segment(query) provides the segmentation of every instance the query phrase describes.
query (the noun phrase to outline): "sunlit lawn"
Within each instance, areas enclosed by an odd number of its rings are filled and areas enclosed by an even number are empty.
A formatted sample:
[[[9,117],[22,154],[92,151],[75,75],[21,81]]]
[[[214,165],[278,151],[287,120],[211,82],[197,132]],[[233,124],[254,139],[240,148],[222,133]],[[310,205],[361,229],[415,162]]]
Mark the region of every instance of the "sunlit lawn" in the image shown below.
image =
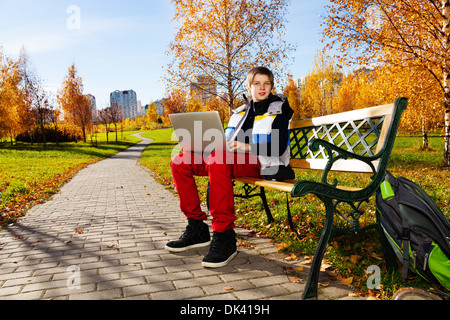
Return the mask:
[[[265,213],[259,198],[248,200],[236,199],[237,225],[254,230],[258,236],[271,237],[281,251],[296,255],[313,255],[324,224],[324,208],[322,202],[312,195],[301,198],[289,200],[295,223],[302,238],[300,242],[291,231],[287,225],[286,194],[266,189],[269,205],[277,222],[267,225]],[[402,176],[414,181],[428,193],[446,215],[450,219],[450,168],[442,167],[443,149],[443,139],[439,137],[430,137],[430,151],[421,151],[421,137],[398,136],[396,141],[389,165],[389,171],[396,176]],[[378,240],[378,236],[375,232],[369,231],[356,237],[344,236],[337,236],[333,238],[325,256],[325,260],[333,265],[340,277],[346,279],[353,277],[352,285],[358,288],[363,288],[367,279],[365,271],[369,265],[378,265],[383,263],[382,252]],[[145,150],[141,163],[152,171],[157,179],[169,189],[174,189],[169,163],[172,155],[178,151],[174,149],[176,142],[171,141],[172,129],[167,129],[150,132],[143,135],[156,140]],[[363,181],[370,181],[369,175],[355,174],[340,174],[338,177],[340,184],[351,186],[360,186]],[[373,197],[370,202],[362,207],[365,213],[360,220],[362,225],[367,225],[375,222],[375,202]],[[397,277],[391,278],[384,273],[386,278],[382,279],[386,285],[381,293],[381,297],[389,297],[397,287],[401,285],[401,280]],[[308,170],[297,171],[297,180],[321,180],[321,172]],[[197,178],[197,182],[201,199],[206,203],[207,178]],[[240,192],[238,184],[234,192]],[[346,224],[338,219],[337,224]]]
[[[43,150],[43,144],[33,145],[22,143],[12,146],[7,142],[0,145],[0,202],[1,224],[8,223],[19,217],[33,204],[44,201],[51,195],[57,192],[63,183],[72,177],[77,172],[88,165],[113,155],[137,143],[140,140],[128,135],[132,132],[127,132],[119,136],[119,142],[115,144],[115,135],[109,134],[109,143],[106,143],[106,134],[99,134],[97,138],[97,146],[93,146],[89,140],[86,144],[82,142],[74,143],[61,143],[57,145],[51,142],[47,146],[47,150]]]

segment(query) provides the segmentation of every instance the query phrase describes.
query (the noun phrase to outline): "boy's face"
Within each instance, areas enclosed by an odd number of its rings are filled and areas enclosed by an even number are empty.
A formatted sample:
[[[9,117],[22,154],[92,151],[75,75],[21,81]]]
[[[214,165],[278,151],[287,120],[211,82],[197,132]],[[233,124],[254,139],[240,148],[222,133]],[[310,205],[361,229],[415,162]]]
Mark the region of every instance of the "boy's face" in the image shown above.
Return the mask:
[[[267,99],[272,89],[271,81],[267,75],[260,74],[256,74],[254,78],[252,83],[247,85],[248,90],[251,94],[254,102],[259,102],[264,100]]]

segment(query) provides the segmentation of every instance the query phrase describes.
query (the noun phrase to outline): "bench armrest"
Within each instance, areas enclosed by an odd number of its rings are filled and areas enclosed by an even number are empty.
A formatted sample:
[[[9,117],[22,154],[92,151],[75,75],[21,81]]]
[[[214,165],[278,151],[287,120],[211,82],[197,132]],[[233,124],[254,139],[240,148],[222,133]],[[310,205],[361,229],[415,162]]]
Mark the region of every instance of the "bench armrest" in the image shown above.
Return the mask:
[[[358,160],[363,162],[369,166],[372,170],[373,174],[371,178],[373,179],[378,171],[373,164],[373,161],[380,159],[383,154],[383,150],[377,154],[371,157],[361,156],[343,149],[322,139],[315,139],[309,142],[309,149],[312,151],[318,151],[321,145],[327,152],[329,159],[324,169],[322,177],[322,183],[330,186],[335,187],[338,185],[337,179],[334,179],[333,184],[328,184],[328,174],[332,168],[333,164],[337,161],[342,159],[345,160],[349,159],[349,158]]]

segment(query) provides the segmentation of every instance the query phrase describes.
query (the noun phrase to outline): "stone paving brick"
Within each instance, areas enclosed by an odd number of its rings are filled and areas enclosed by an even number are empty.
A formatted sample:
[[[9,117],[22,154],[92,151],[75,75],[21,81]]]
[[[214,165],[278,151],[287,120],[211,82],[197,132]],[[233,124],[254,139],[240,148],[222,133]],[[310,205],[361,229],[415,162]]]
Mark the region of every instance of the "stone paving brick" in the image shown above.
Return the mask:
[[[287,263],[281,259],[286,256],[278,253],[276,247],[266,239],[249,236],[249,231],[237,228],[238,236],[253,244],[253,248],[239,248],[239,254],[228,266],[218,269],[206,269],[201,266],[201,261],[208,249],[204,248],[176,254],[168,253],[164,248],[166,242],[178,238],[186,226],[186,220],[180,211],[177,197],[154,180],[151,172],[137,163],[142,151],[152,141],[145,139],[140,143],[117,155],[89,166],[78,173],[49,201],[31,208],[24,218],[0,231],[0,300],[29,300],[46,299],[69,300],[87,299],[96,300],[122,299],[141,300],[202,299],[238,300],[261,299],[299,299],[305,283],[291,283],[283,268],[287,265],[296,266],[294,262]],[[350,289],[331,285],[322,291],[321,299],[347,298]],[[72,288],[78,281],[79,287]]]
[[[150,295],[152,300],[184,300],[193,298],[202,297],[204,296],[204,292],[201,288],[197,287],[189,287],[191,288],[186,288],[182,289],[166,291],[162,292],[158,292]]]

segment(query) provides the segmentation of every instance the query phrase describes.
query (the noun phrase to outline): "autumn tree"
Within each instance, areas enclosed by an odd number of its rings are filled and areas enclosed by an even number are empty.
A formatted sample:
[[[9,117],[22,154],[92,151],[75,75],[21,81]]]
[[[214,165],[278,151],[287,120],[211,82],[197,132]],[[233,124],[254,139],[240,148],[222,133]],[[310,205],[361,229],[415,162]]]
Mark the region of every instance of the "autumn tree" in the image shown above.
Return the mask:
[[[182,90],[173,90],[169,95],[164,101],[163,104],[166,115],[177,113],[183,113],[187,111],[187,101],[188,101],[186,92]]]
[[[343,112],[389,103],[393,102],[389,100],[393,96],[391,91],[388,96],[384,95],[386,86],[391,87],[387,82],[393,79],[384,79],[384,80],[378,78],[379,72],[370,69],[362,68],[364,69],[354,70],[343,76],[332,102],[335,112]]]
[[[26,52],[25,48],[22,48],[20,53],[19,62],[20,85],[18,88],[18,98],[16,106],[18,117],[18,127],[20,132],[28,132],[30,142],[33,144],[34,140],[33,133],[35,132],[36,120],[35,114],[33,112],[33,102],[35,94],[35,90],[34,75],[31,71],[28,54]]]
[[[303,115],[306,113],[302,110],[301,105],[299,88],[298,87],[294,81],[291,75],[287,75],[287,84],[284,90],[284,94],[288,100],[291,108],[294,110],[294,119],[300,119],[305,116]]]
[[[422,137],[424,149],[428,149],[428,134],[443,126],[443,119],[440,106],[440,100],[435,98],[440,96],[439,88],[430,73],[422,68],[386,66],[376,68],[374,74],[374,80],[372,81],[373,89],[372,95],[381,103],[392,103],[397,97],[406,96],[410,98],[409,105],[403,115],[400,130],[412,134],[420,133]]]
[[[444,155],[444,164],[450,167],[450,57],[449,53],[450,43],[450,0],[405,0],[401,1],[379,0],[372,1],[360,0],[333,0],[327,7],[328,11],[325,23],[324,34],[328,46],[339,51],[338,56],[341,63],[348,62],[362,65],[387,64],[392,66],[412,68],[428,72],[433,79],[440,93],[438,97],[440,106],[440,113],[445,122],[444,133],[445,150]]]
[[[80,127],[83,133],[83,139],[86,143],[86,130],[90,125],[92,118],[92,112],[90,109],[91,100],[83,94],[83,86],[82,79],[79,75],[74,63],[69,68],[61,89],[58,92],[58,100],[59,104],[63,110],[66,120]]]
[[[12,145],[14,137],[19,133],[19,115],[17,106],[20,101],[20,84],[21,80],[20,65],[19,61],[15,61],[4,54],[0,46],[0,138],[10,137]]]
[[[112,103],[108,110],[111,123],[114,126],[116,135],[115,134],[116,140],[116,144],[118,141],[118,125],[123,119],[124,112],[122,107],[116,103]]]
[[[158,120],[158,116],[156,104],[153,101],[149,106],[147,111],[146,114],[146,119],[148,123],[156,123]]]
[[[228,106],[226,102],[225,103],[226,99],[217,97],[213,97],[207,101],[204,107],[204,111],[217,111],[222,122],[223,123],[227,123],[229,120],[230,116]],[[244,101],[240,99],[235,99],[237,100],[237,104],[240,105],[244,104]]]
[[[207,85],[204,89],[224,100],[227,104],[230,112],[236,105],[237,98],[245,89],[246,73],[254,66],[263,65],[272,69],[276,75],[280,76],[294,47],[285,42],[284,34],[286,19],[286,14],[291,0],[172,0],[175,10],[174,22],[178,23],[175,38],[171,44],[169,53],[173,58],[172,62],[167,66],[166,82],[171,91],[175,88],[187,88],[201,76],[214,80],[217,90],[212,90]]]
[[[98,116],[100,122],[105,128],[107,140],[107,143],[109,143],[109,127],[112,121],[111,122],[111,117],[109,107],[99,111]]]
[[[32,131],[33,132],[37,133],[37,130],[32,130],[36,125],[40,132],[40,137],[44,145],[44,150],[47,150],[47,143],[45,126],[52,122],[53,114],[53,105],[50,93],[46,90],[42,79],[38,76],[36,72],[32,71],[28,60],[28,56],[24,48],[20,55],[19,62],[21,74],[20,97],[17,107],[19,115],[19,124],[22,126],[21,131],[28,131],[29,133],[31,143],[33,143]]]
[[[322,51],[318,51],[316,54],[312,69],[305,78],[304,84],[300,93],[301,97],[301,102],[306,116],[321,116],[334,113],[333,108],[332,99],[335,94],[337,86],[342,76],[337,65],[332,58],[328,56]]]
[[[31,109],[33,113],[36,124],[39,128],[41,133],[42,141],[44,145],[44,150],[48,149],[47,148],[47,142],[45,129],[45,125],[50,124],[53,112],[53,106],[50,99],[50,95],[44,88],[40,79],[36,77],[32,77],[34,78],[29,79],[32,89],[32,105]]]

